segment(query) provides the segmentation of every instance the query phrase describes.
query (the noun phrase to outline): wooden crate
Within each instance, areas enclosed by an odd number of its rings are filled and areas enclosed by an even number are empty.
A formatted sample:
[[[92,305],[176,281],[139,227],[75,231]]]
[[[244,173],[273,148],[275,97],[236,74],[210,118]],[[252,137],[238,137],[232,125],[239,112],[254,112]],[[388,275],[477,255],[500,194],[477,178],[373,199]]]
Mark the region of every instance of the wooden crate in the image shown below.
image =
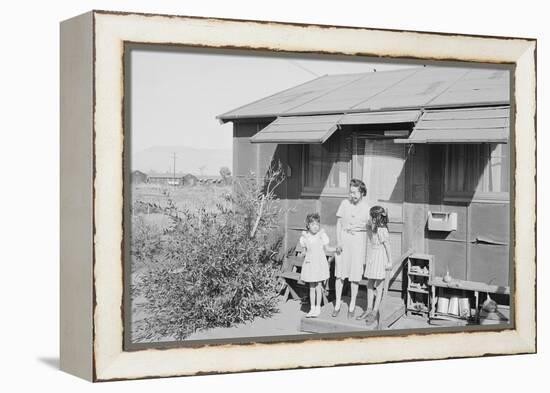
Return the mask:
[[[407,314],[415,314],[428,315],[430,308],[430,297],[429,282],[433,272],[433,255],[414,253],[407,258],[407,283],[406,306]]]

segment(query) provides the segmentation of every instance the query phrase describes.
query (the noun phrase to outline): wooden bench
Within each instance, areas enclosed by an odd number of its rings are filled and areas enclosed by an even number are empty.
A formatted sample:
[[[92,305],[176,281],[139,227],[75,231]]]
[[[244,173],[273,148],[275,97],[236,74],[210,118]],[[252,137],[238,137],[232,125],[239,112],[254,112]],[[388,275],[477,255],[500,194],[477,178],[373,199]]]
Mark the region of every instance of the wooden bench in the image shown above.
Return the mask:
[[[469,281],[467,280],[453,279],[449,282],[445,282],[443,278],[435,276],[427,282],[431,289],[430,293],[431,297],[429,315],[430,323],[437,324],[436,320],[443,320],[465,324],[466,320],[473,319],[478,324],[480,323],[481,309],[479,302],[479,292],[505,295],[510,296],[510,287],[506,286],[492,285],[481,282]],[[437,312],[436,309],[435,300],[437,297],[439,288],[457,290],[467,293],[473,294],[474,298],[474,314],[472,317],[469,312],[467,318],[452,314]],[[505,317],[509,321],[509,313]]]
[[[294,254],[286,257],[281,271],[278,276],[283,279],[285,284],[284,289],[283,299],[286,303],[290,295],[290,297],[295,300],[301,299],[292,286],[293,285],[307,285],[304,281],[300,280],[300,273],[305,257],[301,255],[301,250],[298,245]],[[326,280],[322,285],[322,305],[328,303],[326,284]],[[328,256],[330,264],[330,259],[333,256]]]

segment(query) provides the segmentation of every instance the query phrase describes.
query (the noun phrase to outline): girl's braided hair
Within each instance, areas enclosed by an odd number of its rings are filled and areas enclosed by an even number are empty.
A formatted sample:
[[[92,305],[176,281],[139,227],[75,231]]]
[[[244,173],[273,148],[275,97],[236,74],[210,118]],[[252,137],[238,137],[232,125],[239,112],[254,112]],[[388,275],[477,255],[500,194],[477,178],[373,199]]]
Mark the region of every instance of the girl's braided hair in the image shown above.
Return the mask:
[[[374,225],[374,232],[377,232],[377,229],[382,227],[387,228],[388,219],[388,215],[387,210],[382,207],[383,206],[375,205],[377,206],[373,206],[370,210],[370,214],[371,220]]]

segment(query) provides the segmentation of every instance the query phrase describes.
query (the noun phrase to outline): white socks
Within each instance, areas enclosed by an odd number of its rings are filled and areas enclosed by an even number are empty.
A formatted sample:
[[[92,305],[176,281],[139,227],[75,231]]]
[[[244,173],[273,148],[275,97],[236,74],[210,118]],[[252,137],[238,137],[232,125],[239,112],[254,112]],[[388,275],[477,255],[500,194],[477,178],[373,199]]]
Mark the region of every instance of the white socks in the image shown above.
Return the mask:
[[[321,307],[319,306],[313,306],[309,309],[311,310],[306,314],[306,318],[311,318],[319,316],[321,313]]]

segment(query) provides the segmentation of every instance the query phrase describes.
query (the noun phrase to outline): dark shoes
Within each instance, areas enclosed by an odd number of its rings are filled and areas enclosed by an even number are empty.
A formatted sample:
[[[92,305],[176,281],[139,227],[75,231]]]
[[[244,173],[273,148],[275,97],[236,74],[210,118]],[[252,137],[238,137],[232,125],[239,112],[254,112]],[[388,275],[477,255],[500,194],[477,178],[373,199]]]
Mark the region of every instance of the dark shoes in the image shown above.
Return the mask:
[[[341,307],[337,309],[336,308],[334,309],[331,315],[334,319],[335,318],[339,315],[341,308]],[[353,319],[355,316],[355,308],[353,311],[349,311],[349,309],[347,313],[347,318],[349,319]]]
[[[375,312],[372,312],[372,311],[366,316],[366,320],[365,320],[367,325],[371,325],[377,321],[378,319],[379,321],[379,311]]]
[[[365,310],[365,311],[355,319],[360,320],[362,320],[366,318],[369,314],[370,312],[371,314],[372,310]]]

